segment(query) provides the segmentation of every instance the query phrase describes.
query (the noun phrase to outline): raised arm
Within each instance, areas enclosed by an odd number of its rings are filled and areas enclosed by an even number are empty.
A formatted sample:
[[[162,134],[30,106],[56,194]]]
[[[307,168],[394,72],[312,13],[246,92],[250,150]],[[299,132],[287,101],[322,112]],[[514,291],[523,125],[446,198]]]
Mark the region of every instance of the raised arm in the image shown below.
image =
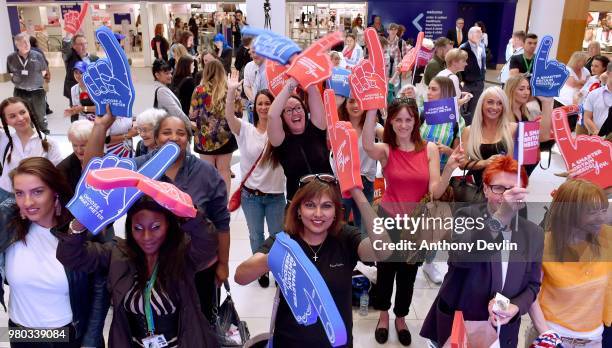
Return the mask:
[[[57,248],[56,257],[64,266],[72,270],[89,273],[100,271],[106,273],[110,265],[112,248],[114,247],[114,242],[109,242],[104,244],[86,241],[87,235],[87,231],[76,234],[66,227],[63,232],[58,233],[59,244]],[[85,228],[76,220],[73,220],[76,229],[80,230]]]
[[[227,83],[228,87],[226,100],[225,115],[229,127],[232,132],[237,136],[239,136],[241,127],[241,121],[236,117],[235,112],[235,102],[236,92],[242,81],[238,81],[238,71],[233,71],[230,78]]]
[[[280,93],[276,97],[270,107],[269,114],[269,118],[267,128],[267,134],[272,146],[278,146],[284,142],[285,134],[281,117],[283,111],[286,103],[289,98],[298,84],[296,80],[291,78],[286,81],[284,86]]]
[[[363,127],[362,136],[362,141],[363,147],[366,152],[370,158],[380,161],[382,166],[384,167],[388,158],[388,153],[389,149],[387,144],[381,143],[375,143],[376,123],[376,110],[370,110],[366,112],[366,119]]]
[[[310,119],[313,125],[321,130],[325,130],[327,126],[325,113],[325,109],[323,103],[322,97],[316,85],[312,85],[307,89],[308,97],[308,105],[310,113]]]
[[[375,222],[378,217],[360,188],[353,188],[351,191],[351,195],[361,214],[362,220],[367,232],[368,237],[361,241],[358,248],[358,254],[360,259],[364,261],[382,261],[388,259],[393,252],[385,249],[384,251],[380,246],[391,243],[388,233],[384,229],[381,231],[373,229]]]
[[[106,114],[100,117],[95,118],[92,132],[87,142],[83,163],[89,163],[90,160],[95,157],[102,157],[104,154],[104,147],[107,130],[111,127],[114,122],[115,118],[112,114],[110,110],[110,106],[107,105],[106,110]]]
[[[540,126],[539,141],[543,142],[547,141],[551,139],[550,134],[551,133],[552,121],[553,99],[551,98],[540,97],[542,104],[542,117],[540,121]]]
[[[459,153],[459,149],[456,149],[450,157],[445,166],[441,175],[440,172],[440,158],[439,151],[435,143],[428,142],[427,145],[429,168],[429,191],[433,195],[433,199],[439,199],[445,192],[449,184],[453,172],[458,166],[457,160]]]

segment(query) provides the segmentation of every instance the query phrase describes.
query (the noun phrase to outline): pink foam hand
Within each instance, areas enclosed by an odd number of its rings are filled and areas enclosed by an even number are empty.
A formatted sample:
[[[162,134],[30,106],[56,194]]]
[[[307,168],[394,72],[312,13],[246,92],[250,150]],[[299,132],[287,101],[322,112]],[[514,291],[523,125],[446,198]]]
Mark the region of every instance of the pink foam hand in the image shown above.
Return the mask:
[[[419,32],[416,42],[415,46],[406,54],[402,60],[401,65],[400,72],[407,72],[412,71],[417,60],[417,58],[422,46],[422,42],[424,38],[424,32]]]
[[[342,32],[333,32],[316,41],[303,52],[291,59],[291,64],[286,73],[297,80],[302,88],[306,89],[312,85],[322,82],[331,76],[333,66],[330,58],[327,52],[333,47],[343,41],[343,36]]]
[[[287,69],[288,68],[272,60],[266,60],[266,77],[268,81],[268,87],[271,93],[276,97],[282,90],[288,77],[286,73]]]
[[[556,141],[559,146],[560,151],[568,169],[575,169],[577,175],[576,176],[590,181],[605,189],[612,186],[612,144],[598,136],[591,136],[581,135],[573,137],[567,118],[567,114],[565,110],[561,108],[553,109],[552,120],[552,125]]]
[[[387,107],[387,90],[388,88],[385,76],[384,56],[377,32],[372,28],[366,28],[364,34],[369,55],[368,59],[364,59],[352,69],[351,75],[349,77],[349,81],[351,93],[357,100],[362,110],[369,110],[382,109]]]
[[[120,168],[107,168],[90,171],[87,176],[87,184],[97,189],[108,190],[123,187],[135,187],[178,216],[183,217],[195,217],[197,213],[190,196],[177,188],[172,184],[151,179],[141,174],[128,169]]]
[[[333,154],[336,171],[342,193],[345,198],[351,197],[349,191],[354,188],[358,188],[363,189],[363,184],[361,179],[360,162],[358,146],[358,137],[350,122],[339,121],[335,99],[335,92],[331,89],[326,89],[323,94],[328,131]]]
[[[67,12],[64,16],[65,28],[66,32],[71,33],[69,34],[75,35],[79,30],[83,22],[89,6],[89,2],[85,1],[81,7],[80,13],[72,10]]]

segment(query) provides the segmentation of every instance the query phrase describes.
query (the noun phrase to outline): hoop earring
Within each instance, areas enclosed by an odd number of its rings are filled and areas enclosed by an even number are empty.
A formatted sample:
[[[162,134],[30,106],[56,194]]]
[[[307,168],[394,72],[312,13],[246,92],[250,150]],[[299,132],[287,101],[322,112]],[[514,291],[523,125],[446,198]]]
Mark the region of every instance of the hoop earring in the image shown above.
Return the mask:
[[[59,195],[56,194],[55,205],[55,215],[57,216],[61,216],[62,211],[62,207],[59,201]]]

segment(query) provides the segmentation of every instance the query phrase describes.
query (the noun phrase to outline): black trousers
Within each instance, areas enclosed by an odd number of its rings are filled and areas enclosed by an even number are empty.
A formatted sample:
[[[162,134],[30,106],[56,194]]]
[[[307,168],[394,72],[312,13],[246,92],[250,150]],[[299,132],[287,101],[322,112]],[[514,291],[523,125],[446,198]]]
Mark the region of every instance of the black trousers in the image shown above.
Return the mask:
[[[483,91],[484,87],[484,81],[476,81],[472,82],[465,82],[464,85],[463,91],[471,93],[473,97],[469,102],[464,105],[465,110],[462,114],[466,122],[466,126],[471,125],[474,115],[477,103]]]
[[[216,285],[216,272],[217,262],[210,267],[200,272],[196,273],[195,279],[195,283],[199,298],[202,312],[212,325],[214,322],[214,311],[219,306],[220,290]]]
[[[383,311],[388,311],[391,306],[391,298],[393,291],[394,280],[396,285],[396,293],[393,311],[396,317],[405,317],[409,312],[409,308],[413,297],[414,285],[418,268],[418,264],[410,264],[403,262],[377,262],[377,300],[375,305],[375,309]]]
[[[69,330],[68,337],[69,335],[69,342],[14,342],[10,341],[10,347],[13,348],[81,348],[81,343],[79,338],[78,341],[75,337],[76,333],[73,325],[69,324],[67,326]],[[9,328],[14,329],[25,328],[13,322],[9,318],[8,325]]]

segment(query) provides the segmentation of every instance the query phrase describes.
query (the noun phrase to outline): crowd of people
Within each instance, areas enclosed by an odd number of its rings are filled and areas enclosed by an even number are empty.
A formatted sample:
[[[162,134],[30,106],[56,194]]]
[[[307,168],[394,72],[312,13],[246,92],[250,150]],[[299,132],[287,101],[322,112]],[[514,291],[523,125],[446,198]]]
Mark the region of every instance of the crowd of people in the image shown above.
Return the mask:
[[[571,176],[555,192],[546,218],[540,226],[525,217],[528,182],[537,165],[520,167],[513,158],[518,122],[538,120],[540,149],[551,146],[551,120],[554,106],[584,104],[584,114],[575,131],[611,139],[612,63],[596,51],[574,53],[567,65],[570,76],[557,99],[532,96],[530,82],[538,36],[516,31],[508,44],[505,67],[501,76],[504,87],[484,87],[489,39],[482,21],[467,29],[461,17],[446,37],[435,38],[432,57],[423,71],[424,101],[456,98],[462,112],[453,123],[427,124],[415,84],[402,84],[401,62],[413,47],[402,39],[406,28],[374,17],[372,27],[378,32],[384,52],[385,73],[390,93],[386,110],[362,110],[356,96],[337,96],[339,120],[350,123],[358,138],[357,146],[362,186],[341,193],[330,145],[321,84],[302,89],[296,79],[288,78],[275,97],[268,88],[264,58],[255,53],[252,37],[239,35],[245,22],[241,12],[230,26],[232,40],[218,32],[211,47],[198,47],[197,36],[176,17],[168,42],[163,24],[157,24],[151,46],[156,59],[151,67],[154,91],[149,108],[131,119],[109,112],[99,116],[82,78],[89,64],[99,59],[89,49],[85,35],[66,35],[63,50],[66,72],[63,95],[68,99],[64,115],[72,120],[67,136],[74,152],[64,159],[48,131],[43,83],[49,69],[44,55],[32,49],[26,32],[15,36],[16,51],[6,61],[15,86],[14,96],[0,102],[2,171],[0,178],[0,271],[2,283],[10,287],[8,307],[9,329],[66,329],[66,343],[11,343],[12,347],[105,347],[104,324],[110,306],[113,312],[107,344],[114,347],[218,347],[215,331],[219,286],[229,278],[230,223],[229,196],[233,193],[231,159],[236,150],[240,150],[241,206],[246,220],[252,254],[235,269],[235,281],[243,286],[257,280],[261,287],[270,287],[268,257],[277,233],[283,231],[295,240],[327,284],[347,331],[347,347],[353,346],[352,277],[358,261],[376,267],[374,308],[380,312],[373,336],[380,345],[388,341],[393,292],[394,325],[400,345],[411,346],[413,333],[422,335],[434,347],[443,347],[451,335],[454,311],[462,311],[465,320],[487,322],[496,327],[500,347],[517,347],[522,316],[529,314],[533,323],[525,338],[525,348],[543,334],[565,347],[609,347],[612,318],[612,238],[607,191],[590,182]],[[177,160],[166,169],[161,179],[189,195],[198,212],[194,218],[180,218],[151,197],[143,196],[126,211],[125,238],[116,237],[112,223],[94,236],[66,208],[90,159],[108,154],[131,159],[140,168],[169,141],[181,148]],[[454,218],[483,218],[483,227],[443,237],[455,242],[516,242],[519,251],[449,252],[447,274],[438,267],[434,250],[409,260],[401,253],[378,249],[374,246],[407,238],[402,228],[374,229],[375,220],[413,214],[418,203],[452,199],[453,177],[459,168],[477,190],[468,206],[453,210]],[[303,327],[293,317],[288,300],[281,296],[274,320],[273,344],[280,347],[330,347],[322,323]],[[440,289],[418,333],[410,330],[406,322],[419,266]],[[340,47],[329,52],[332,64],[350,69],[369,57],[360,16]],[[374,185],[380,165],[386,188],[374,210]],[[509,298],[508,306],[497,308],[496,293]]]

